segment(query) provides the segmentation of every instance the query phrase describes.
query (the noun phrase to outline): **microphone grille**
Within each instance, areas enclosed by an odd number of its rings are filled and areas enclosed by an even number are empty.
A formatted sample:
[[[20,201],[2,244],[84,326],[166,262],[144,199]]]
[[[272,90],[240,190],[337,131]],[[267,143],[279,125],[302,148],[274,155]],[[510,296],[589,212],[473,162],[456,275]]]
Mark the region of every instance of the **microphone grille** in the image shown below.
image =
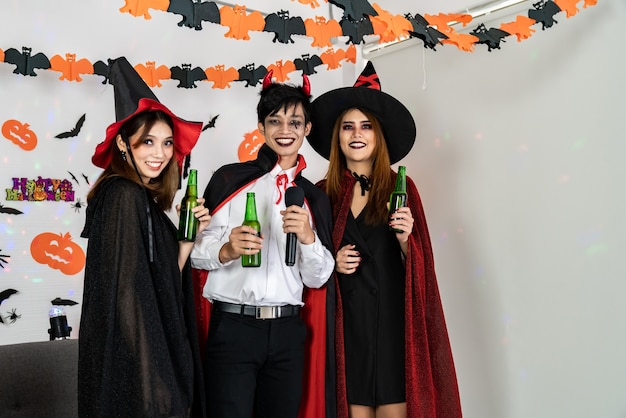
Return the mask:
[[[304,202],[304,191],[301,187],[293,186],[295,187],[290,187],[286,189],[285,194],[285,202],[286,208],[293,205],[302,206]]]

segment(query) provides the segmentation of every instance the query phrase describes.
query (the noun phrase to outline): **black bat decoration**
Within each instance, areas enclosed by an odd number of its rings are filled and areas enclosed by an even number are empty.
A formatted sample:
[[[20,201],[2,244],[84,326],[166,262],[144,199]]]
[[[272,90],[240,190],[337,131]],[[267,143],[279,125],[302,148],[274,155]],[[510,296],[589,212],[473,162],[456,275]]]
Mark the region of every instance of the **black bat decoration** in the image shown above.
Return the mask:
[[[428,21],[422,16],[417,13],[414,17],[408,14],[404,16],[411,24],[413,28],[413,31],[409,31],[410,36],[420,39],[424,44],[424,46],[434,50],[436,45],[441,43],[439,39],[448,39],[448,36],[434,28],[429,26]]]
[[[219,116],[219,114],[211,118],[209,122],[203,126],[202,131],[202,132],[208,129],[208,128],[212,128],[216,126],[215,125],[216,121]]]
[[[93,64],[93,70],[94,70],[93,74],[102,76],[105,78],[104,79],[101,84],[112,84],[109,75],[109,64],[106,63],[100,60]]]
[[[367,0],[327,0],[332,4],[344,10],[344,18],[347,18],[353,21],[356,21],[362,18],[369,16],[376,16],[378,15],[377,11],[373,8]]]
[[[51,301],[51,305],[58,306],[73,306],[78,304],[78,302],[76,302],[70,299],[64,299],[58,297]]]
[[[221,20],[218,6],[213,2],[205,2],[189,0],[171,0],[167,11],[176,14],[180,15],[184,18],[177,25],[181,27],[183,26],[197,30],[201,30],[203,21],[219,24]]]
[[[22,53],[13,48],[11,48],[5,51],[5,56],[4,61],[17,66],[12,73],[33,76],[37,76],[33,69],[49,69],[51,66],[48,57],[41,52],[31,56],[32,48],[26,47],[22,47]]]
[[[206,80],[207,78],[205,73],[203,69],[199,67],[192,68],[191,64],[182,64],[182,68],[177,66],[170,68],[171,74],[171,78],[179,81],[177,87],[190,88],[197,88],[196,81]]]
[[[484,24],[480,24],[480,25],[470,33],[479,38],[478,44],[486,44],[490,53],[494,49],[500,49],[500,42],[505,42],[504,38],[511,34],[500,29],[494,28],[489,28],[488,30]]]
[[[246,81],[245,87],[254,86],[266,75],[268,71],[266,67],[262,65],[256,68],[254,64],[247,64],[246,66],[242,67],[238,70],[239,74],[239,80],[235,81]]]
[[[10,258],[10,255],[0,254],[0,268],[1,266],[4,270],[4,266],[7,262],[6,258]],[[0,298],[0,304],[2,300]]]
[[[55,138],[63,139],[66,138],[74,137],[78,135],[84,123],[87,114],[83,114],[79,119],[76,124],[74,128],[70,131],[61,133],[55,136]]]
[[[533,4],[534,9],[530,9],[528,12],[528,17],[538,22],[542,22],[542,31],[553,26],[553,24],[558,23],[553,17],[553,16],[561,11],[560,7],[555,3],[551,0],[546,1],[542,0],[538,2]]]
[[[349,37],[349,40],[345,43],[347,44],[351,43],[357,45],[364,42],[363,36],[370,35],[374,33],[373,27],[371,22],[369,18],[365,17],[357,21],[351,20],[345,17],[340,21],[340,25],[342,30],[342,34]]]
[[[84,174],[82,172],[81,174],[88,186],[89,184],[90,186],[90,183],[88,178],[89,177]]]
[[[73,173],[72,173],[68,171],[68,172],[73,180],[77,183],[75,184],[79,184],[79,182]]]
[[[306,30],[303,19],[300,17],[289,17],[289,11],[283,10],[278,12],[269,14],[265,19],[265,26],[263,31],[268,32],[273,32],[275,35],[272,41],[274,42],[278,41],[282,43],[294,43],[294,41],[291,37],[291,35],[306,35]]]
[[[321,58],[317,55],[309,56],[309,54],[303,54],[302,58],[298,58],[294,60],[294,64],[297,69],[302,71],[306,75],[311,75],[317,73],[315,67],[323,64]]]
[[[18,291],[14,289],[12,289],[8,288],[10,289],[6,289],[1,292],[0,293],[0,303],[1,305],[3,301],[7,299],[14,294],[18,293]],[[4,321],[2,317],[2,315],[0,315],[0,323],[4,323]]]
[[[17,209],[3,206],[4,205],[0,204],[0,213],[15,215],[23,214],[23,212]]]

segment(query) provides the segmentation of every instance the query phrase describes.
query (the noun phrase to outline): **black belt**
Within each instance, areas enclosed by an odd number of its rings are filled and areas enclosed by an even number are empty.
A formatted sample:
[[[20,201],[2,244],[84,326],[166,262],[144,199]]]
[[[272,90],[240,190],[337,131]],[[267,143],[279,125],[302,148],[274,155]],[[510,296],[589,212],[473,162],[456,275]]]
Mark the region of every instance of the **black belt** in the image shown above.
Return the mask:
[[[300,306],[295,305],[273,306],[257,306],[236,304],[219,301],[213,301],[213,308],[219,311],[229,313],[240,314],[246,316],[251,316],[257,319],[274,319],[295,316],[300,313]]]

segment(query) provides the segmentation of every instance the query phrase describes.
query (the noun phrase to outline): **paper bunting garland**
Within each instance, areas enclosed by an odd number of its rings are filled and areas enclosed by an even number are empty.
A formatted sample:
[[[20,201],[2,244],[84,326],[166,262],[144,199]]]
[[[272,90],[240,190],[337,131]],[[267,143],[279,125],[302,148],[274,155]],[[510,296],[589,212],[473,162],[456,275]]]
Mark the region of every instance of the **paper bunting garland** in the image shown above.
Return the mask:
[[[340,22],[320,16],[305,20],[284,10],[264,16],[259,12],[248,12],[246,6],[239,5],[218,7],[214,2],[197,2],[190,0],[126,0],[119,12],[150,19],[150,8],[182,16],[177,26],[203,30],[203,22],[219,24],[230,28],[223,36],[240,40],[250,40],[250,32],[261,31],[274,33],[273,43],[293,43],[293,35],[312,37],[311,46],[325,50],[319,54],[305,54],[295,59],[282,59],[267,65],[248,64],[238,69],[221,64],[206,68],[195,66],[189,62],[171,66],[150,61],[136,64],[135,68],[150,87],[162,87],[162,80],[176,80],[178,88],[197,88],[201,82],[211,82],[214,89],[230,88],[232,82],[245,82],[245,87],[255,87],[270,69],[279,82],[288,81],[290,72],[299,71],[307,75],[315,74],[319,66],[326,64],[326,71],[340,68],[343,61],[356,63],[356,45],[363,43],[365,36],[378,35],[380,44],[412,38],[422,39],[424,47],[434,50],[437,46],[450,44],[465,52],[474,52],[476,45],[486,45],[488,52],[499,48],[508,36],[515,36],[518,42],[529,38],[535,31],[532,26],[540,23],[542,31],[556,24],[555,16],[564,10],[568,19],[580,11],[576,5],[582,1],[583,8],[596,5],[598,0],[538,0],[526,14],[516,16],[514,21],[503,23],[497,28],[480,24],[468,33],[459,33],[452,26],[459,23],[465,28],[473,21],[469,14],[415,14],[393,15],[375,4],[371,5],[365,0],[327,0],[345,12]],[[21,51],[13,47],[5,50],[0,49],[0,62],[16,65],[12,73],[36,77],[36,70],[49,70],[61,72],[60,80],[81,82],[84,74],[102,75],[104,84],[108,82],[108,59],[98,60],[93,64],[86,58],[77,58],[75,54],[55,55],[50,59],[42,52],[33,53],[30,47],[22,46]],[[347,49],[333,48],[332,39],[347,37]],[[298,0],[315,8],[320,6],[316,0]]]

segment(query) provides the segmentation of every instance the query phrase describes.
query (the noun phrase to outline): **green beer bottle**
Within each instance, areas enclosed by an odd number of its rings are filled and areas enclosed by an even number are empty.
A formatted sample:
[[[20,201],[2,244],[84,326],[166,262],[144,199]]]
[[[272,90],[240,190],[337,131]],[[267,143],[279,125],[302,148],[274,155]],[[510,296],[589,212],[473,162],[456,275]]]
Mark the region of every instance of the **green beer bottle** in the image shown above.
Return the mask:
[[[186,192],[181,202],[179,225],[177,237],[179,241],[186,241],[195,242],[198,223],[198,219],[194,215],[192,209],[197,206],[197,169],[190,169]]]
[[[393,215],[398,208],[406,206],[407,195],[406,190],[406,166],[399,166],[394,189],[390,196],[389,211],[389,220],[391,221]],[[393,228],[389,227],[390,230],[397,233],[401,233],[403,231]]]
[[[255,192],[248,192],[247,194],[245,215],[243,225],[252,226],[257,232],[257,236],[261,236],[261,227],[257,217],[255,198]],[[241,257],[243,267],[260,267],[261,263],[261,250],[257,253],[251,255],[245,254]]]

